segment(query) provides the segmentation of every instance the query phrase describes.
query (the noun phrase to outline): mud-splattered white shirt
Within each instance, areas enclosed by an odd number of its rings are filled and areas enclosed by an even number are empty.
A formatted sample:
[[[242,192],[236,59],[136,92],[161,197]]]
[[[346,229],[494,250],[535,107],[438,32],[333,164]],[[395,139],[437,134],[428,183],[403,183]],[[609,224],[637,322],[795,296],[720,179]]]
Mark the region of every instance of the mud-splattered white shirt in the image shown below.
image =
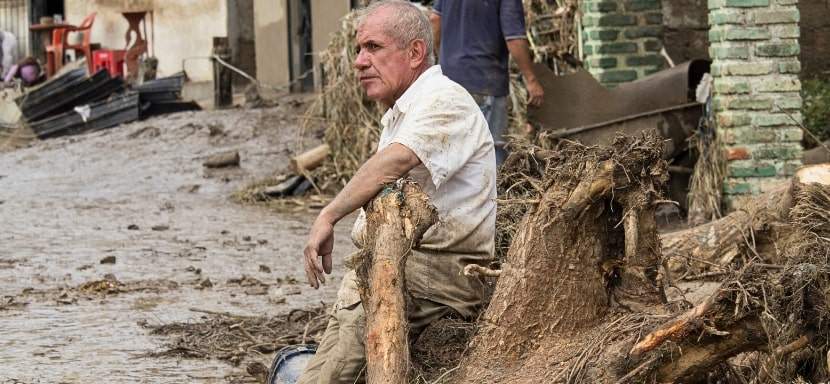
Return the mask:
[[[496,166],[493,140],[484,117],[473,98],[465,89],[442,74],[440,67],[436,65],[427,70],[411,85],[382,118],[383,130],[380,137],[378,151],[393,143],[404,145],[415,153],[422,163],[410,172],[410,177],[419,183],[437,209],[440,221],[425,234],[420,246],[408,260],[406,272],[408,288],[413,295],[451,306],[463,315],[473,315],[484,294],[484,284],[480,280],[463,276],[462,269],[469,263],[485,264],[493,259],[496,211]],[[360,234],[365,221],[362,212],[355,225],[354,234]]]

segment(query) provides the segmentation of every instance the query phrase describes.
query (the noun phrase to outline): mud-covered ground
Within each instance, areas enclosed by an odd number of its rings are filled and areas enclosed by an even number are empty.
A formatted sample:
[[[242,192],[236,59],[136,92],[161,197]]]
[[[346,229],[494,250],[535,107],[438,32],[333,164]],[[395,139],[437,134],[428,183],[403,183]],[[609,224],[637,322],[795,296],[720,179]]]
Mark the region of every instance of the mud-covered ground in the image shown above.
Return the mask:
[[[237,367],[219,360],[146,356],[163,350],[168,337],[151,335],[147,325],[203,321],[210,311],[255,316],[284,313],[294,308],[305,308],[333,301],[342,271],[342,257],[335,258],[335,276],[318,292],[306,286],[300,255],[315,209],[284,211],[233,203],[229,195],[249,183],[286,170],[289,156],[299,148],[301,104],[286,102],[274,109],[214,111],[170,115],[90,134],[35,143],[26,148],[0,154],[0,379],[0,383],[136,383],[227,382],[230,377],[244,375],[244,365]],[[240,168],[211,171],[202,166],[205,157],[228,150],[238,150],[242,159]],[[348,221],[338,225],[335,252],[341,257],[352,251]],[[267,286],[238,284],[241,277],[257,278]]]

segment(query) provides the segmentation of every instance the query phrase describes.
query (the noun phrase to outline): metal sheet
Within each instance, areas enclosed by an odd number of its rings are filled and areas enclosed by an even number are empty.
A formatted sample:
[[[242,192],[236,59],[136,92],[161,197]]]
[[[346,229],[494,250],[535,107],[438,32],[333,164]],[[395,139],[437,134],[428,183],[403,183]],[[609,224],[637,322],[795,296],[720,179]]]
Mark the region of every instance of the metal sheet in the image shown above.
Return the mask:
[[[530,121],[542,130],[559,130],[606,123],[629,116],[642,114],[686,104],[694,100],[693,93],[704,73],[708,72],[710,63],[704,60],[694,60],[657,73],[642,79],[610,89],[605,88],[594,78],[584,70],[566,76],[557,76],[543,65],[537,65],[535,69],[538,77],[545,90],[545,102],[540,108],[529,107],[528,113]]]

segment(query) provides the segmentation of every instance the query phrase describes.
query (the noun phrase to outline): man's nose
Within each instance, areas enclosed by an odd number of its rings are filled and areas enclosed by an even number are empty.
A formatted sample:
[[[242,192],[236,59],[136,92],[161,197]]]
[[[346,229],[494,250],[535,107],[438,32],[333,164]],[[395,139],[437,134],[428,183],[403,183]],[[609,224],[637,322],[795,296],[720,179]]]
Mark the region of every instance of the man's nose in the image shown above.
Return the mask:
[[[368,69],[371,65],[371,63],[367,55],[364,50],[360,50],[362,51],[359,51],[355,59],[354,63],[354,67],[359,70],[363,70]]]

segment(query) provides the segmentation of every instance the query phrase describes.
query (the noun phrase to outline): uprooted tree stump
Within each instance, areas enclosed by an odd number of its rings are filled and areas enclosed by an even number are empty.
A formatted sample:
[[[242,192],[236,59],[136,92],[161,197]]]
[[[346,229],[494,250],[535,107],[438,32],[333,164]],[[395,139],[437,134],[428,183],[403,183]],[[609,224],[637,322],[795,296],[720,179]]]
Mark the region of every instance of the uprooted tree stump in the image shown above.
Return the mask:
[[[778,244],[770,258],[752,257],[757,248],[747,247],[739,259],[746,261],[724,274],[721,286],[715,294],[694,306],[682,302],[667,304],[663,291],[667,278],[660,272],[661,250],[653,214],[666,176],[666,164],[661,159],[658,139],[619,138],[609,149],[564,143],[546,159],[545,192],[522,222],[503,263],[501,276],[469,351],[449,382],[464,383],[594,383],[705,382],[707,378],[733,378],[734,382],[792,380],[801,375],[812,380],[826,378],[830,312],[830,266],[830,186],[797,182],[793,187],[791,209],[775,223],[777,237],[766,240]],[[741,364],[729,365],[729,359],[742,358]]]
[[[362,251],[358,263],[357,270],[360,292],[367,318],[366,333],[367,380],[368,384],[379,383],[406,383],[410,366],[407,316],[407,297],[405,291],[405,263],[413,247],[417,246],[423,235],[437,220],[437,214],[427,197],[414,182],[402,182],[392,186],[388,186],[366,206],[366,222],[365,247]]]

